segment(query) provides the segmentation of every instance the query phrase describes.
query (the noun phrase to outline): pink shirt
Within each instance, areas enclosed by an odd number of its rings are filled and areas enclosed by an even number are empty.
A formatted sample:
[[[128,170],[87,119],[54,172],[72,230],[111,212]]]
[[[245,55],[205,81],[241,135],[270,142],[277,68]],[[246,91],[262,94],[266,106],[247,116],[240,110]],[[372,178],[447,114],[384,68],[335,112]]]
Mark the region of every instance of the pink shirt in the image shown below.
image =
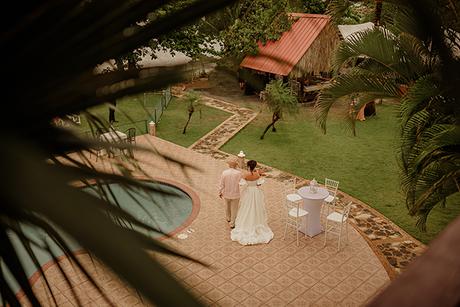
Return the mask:
[[[239,183],[242,177],[241,171],[231,168],[224,170],[221,176],[219,188],[219,193],[222,193],[223,198],[230,199],[236,199],[240,198],[240,194]]]

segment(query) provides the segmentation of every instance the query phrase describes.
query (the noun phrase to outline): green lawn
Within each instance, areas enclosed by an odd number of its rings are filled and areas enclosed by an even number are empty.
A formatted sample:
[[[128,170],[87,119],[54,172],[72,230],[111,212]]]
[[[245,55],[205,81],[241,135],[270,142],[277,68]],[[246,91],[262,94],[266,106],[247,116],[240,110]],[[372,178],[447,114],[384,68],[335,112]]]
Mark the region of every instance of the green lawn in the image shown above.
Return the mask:
[[[264,111],[249,125],[223,146],[222,150],[235,154],[242,150],[247,153],[247,157],[306,178],[315,178],[323,183],[325,176],[340,181],[340,189],[367,203],[378,210],[408,232],[426,244],[455,217],[460,213],[460,207],[452,205],[460,203],[460,196],[450,200],[446,209],[435,209],[428,219],[428,231],[424,233],[415,228],[415,220],[407,214],[403,196],[400,192],[397,161],[396,161],[398,125],[396,114],[396,107],[388,105],[378,106],[378,116],[357,124],[358,137],[352,137],[344,130],[344,126],[339,117],[331,115],[328,124],[328,133],[324,136],[315,125],[310,108],[301,108],[297,116],[289,116],[277,124],[278,132],[274,133],[269,131],[263,141],[258,138],[270,120],[271,114]],[[194,113],[186,134],[182,135],[182,130],[187,120],[187,105],[173,98],[157,126],[157,136],[186,147],[192,144],[230,116],[227,112],[204,106],[201,107],[201,119],[198,111]],[[147,93],[124,98],[117,102],[116,120],[120,121],[113,126],[122,131],[135,125],[138,134],[146,134],[146,124],[155,118],[155,109],[158,118],[161,112],[160,95],[152,93]],[[108,120],[108,106],[100,106],[90,111]],[[83,117],[80,131],[89,131],[89,127]]]
[[[347,133],[339,116],[331,114],[328,123],[328,131],[325,136],[315,125],[311,108],[300,108],[299,115],[288,117],[277,125],[278,132],[268,132],[264,140],[258,139],[266,126],[270,122],[271,114],[263,112],[249,125],[222,147],[223,151],[235,154],[242,150],[247,154],[247,158],[257,160],[263,163],[309,179],[315,178],[322,183],[326,177],[340,181],[339,189],[363,201],[378,210],[412,235],[423,242],[427,243],[454,218],[460,213],[460,207],[453,205],[459,203],[460,197],[449,201],[447,208],[434,210],[428,219],[428,230],[425,234],[417,229],[414,218],[408,216],[403,196],[400,191],[396,150],[398,129],[398,123],[395,106],[383,105],[378,107],[377,116],[357,124],[358,137],[354,137]]]
[[[205,106],[201,106],[201,117],[199,111],[195,111],[193,114],[185,135],[182,132],[188,118],[187,103],[182,103],[176,100],[170,103],[167,109],[164,113],[160,122],[157,126],[157,136],[164,139],[185,147],[188,147],[228,118],[232,114],[216,109]]]
[[[116,130],[124,131],[130,127],[136,127],[137,133],[139,135],[147,133],[147,124],[152,120],[157,122],[157,136],[185,147],[188,147],[228,118],[231,114],[220,110],[201,105],[193,115],[188,127],[185,135],[181,133],[188,117],[187,104],[174,97],[161,116],[161,95],[156,93],[145,93],[126,97],[117,101],[116,119],[118,122],[113,125]],[[106,104],[95,108],[89,109],[91,113],[98,116],[104,121],[108,121],[109,108]],[[90,132],[90,127],[83,115],[81,119],[81,124],[78,131],[82,133]],[[199,111],[201,108],[201,117]]]
[[[155,113],[158,118],[161,113],[161,95],[157,93],[143,93],[138,95],[128,96],[117,101],[117,105],[116,106],[118,110],[115,113],[115,118],[118,122],[114,123],[114,127],[118,130],[124,131],[130,127],[136,127],[137,133],[139,135],[147,133],[147,125],[149,121],[154,120],[155,122]],[[108,121],[109,108],[108,105],[103,105],[90,109],[90,112],[98,116],[103,120]],[[87,132],[91,130],[85,118],[82,116],[81,121],[80,131]],[[171,102],[175,100],[177,98],[173,98]]]

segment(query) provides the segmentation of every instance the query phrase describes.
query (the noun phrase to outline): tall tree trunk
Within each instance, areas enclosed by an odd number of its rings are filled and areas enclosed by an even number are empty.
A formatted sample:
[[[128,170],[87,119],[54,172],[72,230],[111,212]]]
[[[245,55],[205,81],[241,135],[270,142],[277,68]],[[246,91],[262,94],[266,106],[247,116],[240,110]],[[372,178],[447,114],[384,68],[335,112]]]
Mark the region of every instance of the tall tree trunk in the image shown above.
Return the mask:
[[[115,116],[115,109],[113,108],[109,108],[109,123],[111,124],[115,122],[117,122]],[[116,101],[112,102],[112,104],[115,108],[116,106]]]
[[[193,112],[189,112],[189,116],[185,126],[184,127],[182,134],[186,134],[186,130],[189,123],[191,119]]]
[[[117,122],[115,116],[115,109],[111,108],[109,108],[109,123],[112,124],[115,122]],[[117,68],[119,71],[125,70],[123,62],[123,58],[120,57],[115,60],[115,61]],[[128,62],[128,68],[130,68],[135,67],[135,63],[131,62]],[[112,102],[112,104],[115,108],[116,106],[116,101]]]
[[[267,131],[272,127],[272,131],[276,132],[275,124],[280,118],[279,114],[276,112],[274,112],[272,117],[272,121],[265,129],[263,133],[260,138],[260,139],[264,139],[264,137]]]
[[[273,122],[272,128],[272,132],[276,132],[276,129],[275,124],[280,118],[279,114],[277,113],[279,112],[275,112],[274,114],[273,112],[272,119],[272,124]]]
[[[375,10],[374,23],[376,26],[380,26],[381,22],[382,8],[383,3],[382,0],[376,0],[375,3]]]

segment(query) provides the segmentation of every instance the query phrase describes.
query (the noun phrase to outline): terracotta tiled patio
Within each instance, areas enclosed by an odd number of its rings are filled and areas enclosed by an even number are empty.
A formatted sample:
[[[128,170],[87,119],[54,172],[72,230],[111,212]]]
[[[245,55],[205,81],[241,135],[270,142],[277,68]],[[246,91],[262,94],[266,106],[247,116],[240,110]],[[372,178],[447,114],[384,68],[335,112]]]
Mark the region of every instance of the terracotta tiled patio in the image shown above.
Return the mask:
[[[349,227],[349,244],[337,252],[337,240],[334,236],[324,248],[324,234],[309,238],[301,237],[300,247],[296,246],[293,230],[283,241],[284,224],[283,219],[283,184],[269,177],[261,188],[265,191],[269,223],[276,237],[267,245],[243,246],[230,240],[230,230],[225,219],[223,203],[217,196],[217,185],[220,174],[226,167],[224,162],[213,158],[150,136],[138,137],[138,145],[152,146],[160,152],[196,167],[192,168],[183,168],[150,152],[137,151],[135,155],[145,172],[154,178],[178,182],[189,187],[199,199],[199,211],[196,218],[181,231],[192,228],[194,232],[187,233],[188,238],[181,240],[176,237],[165,241],[191,256],[209,264],[208,268],[186,260],[163,256],[157,256],[180,281],[206,305],[227,306],[287,306],[361,306],[390,281],[379,259],[362,236],[353,227]],[[140,306],[145,304],[136,293],[123,285],[121,281],[106,270],[96,261],[92,261],[86,253],[78,255],[115,306]],[[84,276],[73,269],[67,260],[63,259],[60,263],[71,276],[74,291],[84,306],[107,306],[100,294],[90,284]],[[46,268],[46,274],[49,278],[59,306],[72,306],[77,304],[70,288],[60,276],[57,266],[51,263]],[[33,285],[44,305],[55,305],[48,297],[42,278],[34,278]],[[101,167],[111,167],[108,163],[101,162]]]

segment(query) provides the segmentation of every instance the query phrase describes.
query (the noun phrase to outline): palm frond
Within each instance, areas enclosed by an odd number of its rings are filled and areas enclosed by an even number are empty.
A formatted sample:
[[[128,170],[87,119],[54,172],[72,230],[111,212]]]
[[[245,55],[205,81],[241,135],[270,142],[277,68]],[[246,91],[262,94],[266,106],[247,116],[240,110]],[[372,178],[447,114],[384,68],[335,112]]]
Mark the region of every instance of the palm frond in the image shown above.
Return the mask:
[[[89,183],[92,179],[102,183],[111,180],[120,181],[128,190],[133,187],[150,188],[127,177],[134,175],[137,166],[115,165],[121,175],[102,173],[82,154],[98,142],[77,137],[74,132],[56,128],[51,122],[54,117],[82,111],[92,106],[113,101],[123,96],[145,90],[156,90],[182,79],[182,67],[141,70],[137,69],[119,70],[100,75],[94,70],[97,65],[107,60],[120,57],[146,44],[149,40],[173,31],[233,1],[229,0],[206,1],[202,0],[190,1],[178,11],[154,20],[148,20],[149,13],[172,1],[64,1],[43,0],[26,5],[13,2],[2,22],[5,31],[0,35],[0,49],[12,51],[3,71],[5,76],[4,89],[5,101],[11,102],[8,116],[1,122],[3,143],[8,150],[2,152],[2,172],[9,183],[2,187],[2,204],[0,214],[0,227],[2,235],[14,226],[9,219],[47,232],[66,255],[78,263],[60,235],[61,231],[74,239],[110,267],[147,298],[158,305],[198,305],[197,301],[148,254],[147,249],[184,257],[184,255],[134,230],[121,225],[117,221],[127,221],[137,227],[147,229],[148,225],[140,222],[119,208],[105,203],[111,196],[108,190],[102,199],[84,192],[72,184],[76,182]],[[5,250],[2,237],[0,285],[1,298],[8,306],[19,303],[3,274],[6,263],[33,305],[39,304],[22,269],[15,259],[14,249]],[[30,252],[28,237],[22,236],[23,246]],[[105,122],[94,120],[94,128],[107,126]],[[33,69],[23,59],[36,59]],[[165,161],[176,160],[165,154]],[[18,193],[17,187],[22,187],[25,193]],[[18,119],[31,125],[18,124]]]
[[[328,5],[327,8],[326,14],[330,15],[332,17],[332,21],[336,24],[340,24],[342,20],[352,3],[348,0],[331,0]]]
[[[419,134],[418,139],[405,157],[405,167],[402,176],[403,189],[406,193],[406,203],[409,209],[410,214],[420,216],[418,224],[422,229],[426,229],[426,218],[433,207],[440,203],[444,204],[447,197],[453,194],[460,192],[458,188],[457,183],[460,172],[460,157],[458,153],[460,149],[460,130],[456,127],[446,124],[434,124],[429,127],[423,128]],[[426,112],[424,117],[427,118]]]
[[[407,93],[402,97],[401,104],[400,113],[402,121],[402,125],[405,126],[409,119],[417,112],[427,107],[432,98],[440,94],[440,89],[434,76],[430,75],[426,75],[416,80],[414,84],[410,87]]]
[[[2,155],[4,163],[11,163],[12,158],[21,161],[23,168],[18,168],[14,170],[22,174],[24,169],[33,174],[48,175],[49,181],[37,180],[33,175],[26,179],[21,179],[23,187],[29,187],[29,195],[17,194],[11,191],[2,191],[13,203],[7,205],[13,205],[18,208],[24,208],[41,215],[48,217],[53,224],[60,225],[63,230],[74,238],[82,245],[93,251],[97,257],[110,265],[114,271],[124,276],[126,280],[142,291],[150,300],[165,304],[173,301],[180,302],[188,301],[193,302],[193,298],[185,292],[179,293],[174,289],[182,288],[161,266],[149,257],[146,252],[137,248],[140,242],[139,233],[135,236],[128,230],[115,225],[111,219],[104,213],[108,208],[103,211],[97,208],[100,200],[65,184],[66,179],[59,170],[50,168],[26,154],[19,155],[15,152],[29,152],[33,150],[26,147],[16,151],[12,148]],[[126,256],[142,268],[141,272],[134,273],[131,264],[123,261]],[[163,285],[168,285],[169,291],[152,281],[151,276],[157,276]],[[80,227],[82,221],[91,225],[98,225],[98,232],[90,227]],[[55,191],[51,197],[45,192],[51,189]],[[32,205],[29,201],[29,197],[33,196],[35,201]],[[111,242],[110,237],[116,237],[118,242]],[[16,185],[19,183],[12,180],[11,185]],[[100,242],[106,242],[105,247],[101,246]],[[14,152],[14,158],[10,154]],[[124,242],[121,246],[120,241]]]
[[[285,110],[290,113],[296,112],[297,108],[297,97],[291,93],[290,89],[289,89],[287,84],[283,83],[282,80],[275,80],[266,85],[266,99],[267,105],[272,112],[279,112],[280,115],[282,115],[284,109]]]
[[[426,70],[425,65],[421,60],[426,54],[426,49],[413,37],[406,35],[397,36],[385,28],[375,27],[375,28],[353,34],[339,44],[333,60],[333,68],[337,71],[344,67],[344,65],[349,65],[358,59],[363,58],[367,59],[365,66],[361,65],[362,69],[363,68],[372,64],[374,69],[379,68],[380,72],[388,74],[390,73],[407,82]]]
[[[352,97],[359,97],[359,102],[355,108],[359,108],[366,103],[378,98],[392,98],[399,97],[400,94],[398,85],[396,84],[394,80],[383,77],[381,75],[365,74],[353,71],[347,74],[343,74],[334,79],[331,85],[324,89],[321,92],[314,109],[316,120],[320,128],[325,132],[328,112],[334,103],[339,102],[346,103],[350,105],[352,101]]]
[[[38,306],[39,302],[34,295],[32,288],[28,281],[28,278],[22,265],[21,261],[16,253],[13,245],[8,235],[7,231],[4,227],[0,227],[0,242],[2,246],[2,261],[10,272],[14,272],[14,276],[15,281],[19,284],[29,299],[32,304]],[[6,287],[10,287],[8,284]],[[9,293],[12,292],[10,289]]]
[[[400,115],[402,119],[399,150],[401,169],[401,185],[406,197],[406,203],[410,214],[419,216],[418,225],[425,230],[428,215],[437,204],[445,205],[447,197],[459,192],[459,153],[458,134],[460,92],[457,87],[460,81],[460,60],[454,53],[459,44],[452,43],[459,37],[452,35],[451,27],[452,19],[443,14],[435,1],[425,0],[385,0],[385,4],[390,4],[393,15],[387,28],[376,28],[356,34],[340,44],[334,59],[334,69],[341,70],[342,75],[334,79],[330,87],[323,90],[315,107],[315,116],[320,127],[325,131],[327,115],[332,105],[337,102],[348,105],[351,99],[359,97],[361,101],[353,105],[357,108],[374,97],[401,97]],[[340,14],[344,12],[349,1],[341,0],[333,0],[330,7],[332,14]],[[350,107],[346,111],[345,118],[352,124],[356,110]],[[352,69],[345,66],[353,66],[358,59],[363,60]]]
[[[408,33],[404,32],[398,35],[399,50],[401,55],[401,62],[402,69],[407,69],[406,73],[412,81],[426,74],[430,71],[432,66],[437,64],[435,55],[431,54],[425,43],[416,37]]]

